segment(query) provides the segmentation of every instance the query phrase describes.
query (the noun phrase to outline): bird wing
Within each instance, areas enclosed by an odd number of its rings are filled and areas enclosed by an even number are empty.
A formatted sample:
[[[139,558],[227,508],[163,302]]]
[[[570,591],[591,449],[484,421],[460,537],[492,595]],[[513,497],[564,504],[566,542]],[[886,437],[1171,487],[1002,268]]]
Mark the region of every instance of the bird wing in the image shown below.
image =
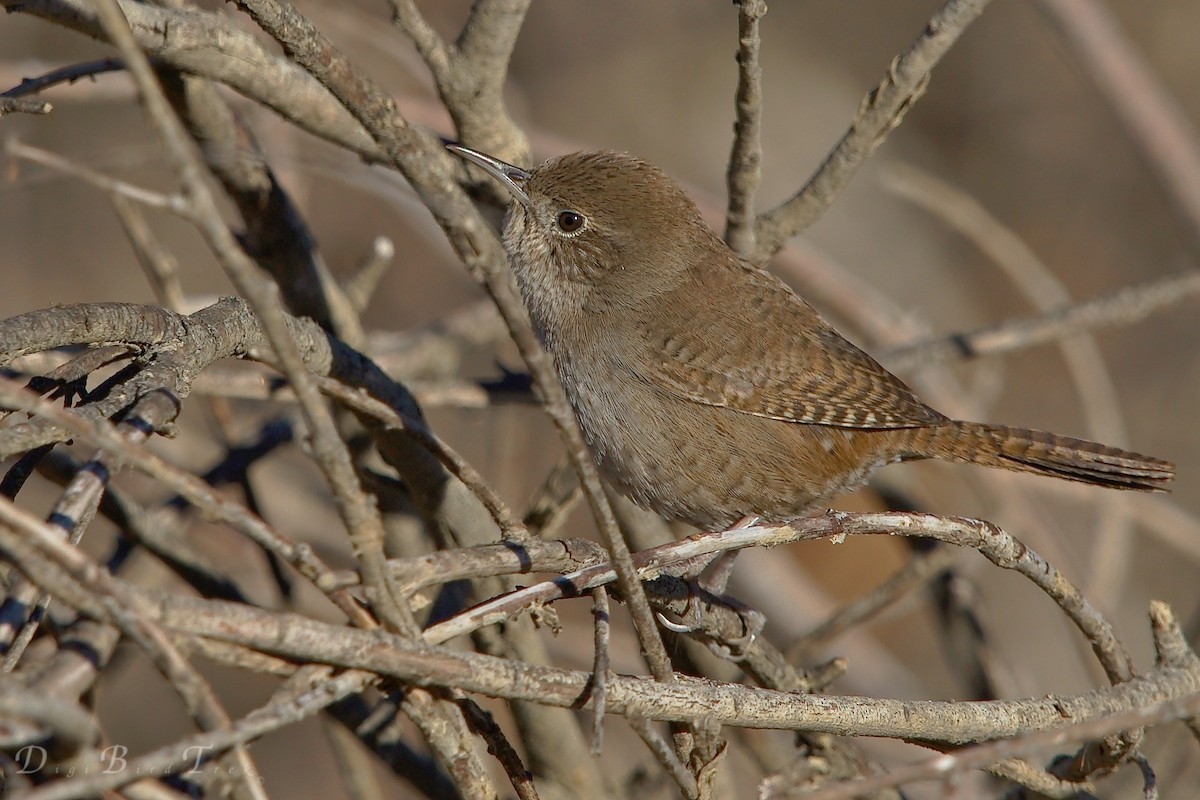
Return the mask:
[[[703,295],[715,300],[711,308],[700,309],[684,295],[700,291],[700,286],[681,286],[670,296],[663,296],[637,327],[645,357],[633,369],[641,378],[677,396],[696,402],[781,421],[863,429],[920,427],[946,420],[942,415],[925,405],[905,384],[834,330],[814,309],[774,276],[744,263],[726,262],[713,269],[697,270],[696,281],[703,281]]]

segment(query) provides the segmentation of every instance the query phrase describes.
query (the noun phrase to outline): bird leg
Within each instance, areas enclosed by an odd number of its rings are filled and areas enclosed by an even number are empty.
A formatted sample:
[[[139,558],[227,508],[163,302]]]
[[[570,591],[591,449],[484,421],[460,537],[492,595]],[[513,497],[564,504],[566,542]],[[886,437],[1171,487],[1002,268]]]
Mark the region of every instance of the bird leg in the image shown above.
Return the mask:
[[[745,632],[742,636],[722,642],[712,641],[708,643],[709,649],[716,655],[727,660],[738,661],[765,625],[765,620],[761,613],[729,597],[725,593],[738,551],[724,551],[705,564],[691,567],[682,577],[689,588],[687,610],[680,619],[692,618],[692,622],[671,622],[661,612],[657,615],[661,624],[669,630],[683,634],[703,632],[701,601],[702,596],[718,601],[735,611],[741,620]],[[730,530],[742,529],[758,524],[758,516],[747,516],[738,521]]]
[[[708,591],[716,595],[723,596],[726,590],[739,550],[723,551],[704,568],[704,573],[700,577],[700,585]],[[743,517],[728,530],[738,530],[748,528],[758,524],[761,519],[757,516],[752,515]]]

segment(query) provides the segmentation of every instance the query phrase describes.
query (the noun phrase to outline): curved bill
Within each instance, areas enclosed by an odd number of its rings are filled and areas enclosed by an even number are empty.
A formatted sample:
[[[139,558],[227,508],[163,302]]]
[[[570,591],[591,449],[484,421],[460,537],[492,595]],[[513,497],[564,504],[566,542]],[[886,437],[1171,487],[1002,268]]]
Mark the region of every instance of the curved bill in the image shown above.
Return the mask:
[[[529,197],[522,186],[530,177],[530,173],[525,170],[486,154],[454,143],[446,143],[445,147],[452,152],[475,164],[502,183],[521,203],[528,207],[532,205]]]

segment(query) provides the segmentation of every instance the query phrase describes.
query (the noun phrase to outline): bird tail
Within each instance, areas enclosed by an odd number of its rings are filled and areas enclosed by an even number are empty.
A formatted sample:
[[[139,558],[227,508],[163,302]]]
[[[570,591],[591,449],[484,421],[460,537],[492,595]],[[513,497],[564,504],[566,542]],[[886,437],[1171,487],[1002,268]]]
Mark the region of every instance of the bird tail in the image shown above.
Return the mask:
[[[1171,462],[1088,441],[1040,431],[958,421],[913,430],[912,454],[916,457],[977,464],[1044,475],[1122,490],[1167,491],[1166,484],[1174,478],[1175,468]]]

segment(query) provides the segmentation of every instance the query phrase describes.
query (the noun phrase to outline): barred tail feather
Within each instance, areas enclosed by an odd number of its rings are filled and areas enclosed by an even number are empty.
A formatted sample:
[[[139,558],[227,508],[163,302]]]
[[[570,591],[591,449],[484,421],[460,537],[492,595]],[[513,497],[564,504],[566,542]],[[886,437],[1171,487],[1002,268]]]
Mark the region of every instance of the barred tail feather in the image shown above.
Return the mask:
[[[977,464],[1045,475],[1123,490],[1152,491],[1167,491],[1166,485],[1175,477],[1174,463],[1088,441],[1040,431],[956,421],[913,431],[913,456]]]

